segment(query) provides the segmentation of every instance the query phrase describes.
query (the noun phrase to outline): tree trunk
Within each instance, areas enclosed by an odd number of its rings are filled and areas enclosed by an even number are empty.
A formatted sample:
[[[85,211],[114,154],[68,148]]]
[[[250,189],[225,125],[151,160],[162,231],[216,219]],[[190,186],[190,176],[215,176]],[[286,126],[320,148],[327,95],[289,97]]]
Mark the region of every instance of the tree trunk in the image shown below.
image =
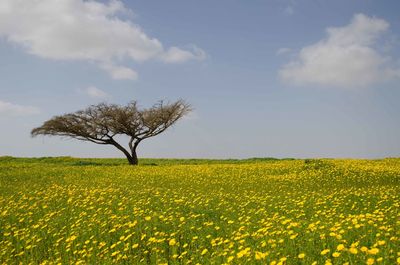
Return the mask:
[[[133,161],[132,165],[138,165],[138,159],[136,151],[136,147],[133,151],[132,149],[132,157],[131,155],[132,159],[132,163]]]
[[[137,165],[138,163],[137,157],[135,160],[130,154],[129,156],[129,154],[125,154],[130,165]]]
[[[114,140],[112,138],[111,143],[111,144],[115,146],[117,148],[124,153],[130,165],[137,165],[138,163],[138,159],[136,153],[136,147],[133,151],[132,149],[132,155],[124,148]]]
[[[138,164],[138,160],[137,157],[134,157],[129,154],[129,151],[128,153],[125,149],[123,152],[125,155],[130,165],[136,165]]]
[[[129,143],[129,145],[131,152],[132,161],[132,165],[138,165],[138,158],[136,150],[141,140],[142,139],[137,139],[133,144],[134,138],[132,137]]]

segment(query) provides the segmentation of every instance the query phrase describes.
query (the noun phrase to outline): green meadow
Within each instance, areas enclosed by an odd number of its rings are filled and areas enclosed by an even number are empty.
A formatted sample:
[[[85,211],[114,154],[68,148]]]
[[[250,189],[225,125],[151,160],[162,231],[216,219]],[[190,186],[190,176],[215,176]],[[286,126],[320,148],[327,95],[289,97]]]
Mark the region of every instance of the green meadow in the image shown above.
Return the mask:
[[[24,158],[0,157],[0,263],[6,264],[238,264],[400,264],[400,159],[366,160],[312,159],[278,159],[216,160],[142,159],[138,166],[128,166],[125,159],[80,159],[68,157],[52,158]]]

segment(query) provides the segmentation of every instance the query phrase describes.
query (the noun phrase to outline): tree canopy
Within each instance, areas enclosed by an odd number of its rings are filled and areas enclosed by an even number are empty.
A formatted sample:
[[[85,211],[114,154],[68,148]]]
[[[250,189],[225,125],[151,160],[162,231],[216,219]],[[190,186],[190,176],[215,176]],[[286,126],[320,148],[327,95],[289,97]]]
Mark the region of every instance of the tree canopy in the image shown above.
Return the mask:
[[[148,138],[153,137],[163,132],[192,110],[190,105],[182,100],[171,103],[167,103],[160,101],[150,108],[140,109],[136,101],[132,101],[125,106],[104,103],[90,106],[86,109],[54,117],[47,121],[42,126],[32,129],[31,136],[45,135],[68,137],[91,142],[98,144],[113,145],[125,154],[130,164],[134,165],[138,164],[138,159],[136,149],[140,142]],[[129,136],[128,150],[117,142],[115,138],[118,135],[125,135]]]

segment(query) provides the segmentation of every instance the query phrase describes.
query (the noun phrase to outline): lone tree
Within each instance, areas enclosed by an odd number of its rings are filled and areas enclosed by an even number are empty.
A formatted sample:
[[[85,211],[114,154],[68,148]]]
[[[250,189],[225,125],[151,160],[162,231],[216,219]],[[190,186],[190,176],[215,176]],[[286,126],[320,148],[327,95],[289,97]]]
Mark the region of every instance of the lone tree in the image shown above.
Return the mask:
[[[165,104],[162,100],[150,108],[144,109],[139,109],[136,101],[132,101],[128,105],[124,106],[102,103],[97,105],[93,105],[84,110],[79,111],[54,117],[46,122],[41,126],[34,129],[31,132],[32,137],[39,135],[46,135],[70,137],[80,140],[93,142],[97,144],[112,145],[124,153],[131,165],[138,165],[137,148],[140,142],[146,139],[157,135],[163,132],[184,116],[190,112],[192,107],[183,100],[179,100],[173,103]],[[118,135],[125,135],[129,136],[129,149],[125,148],[114,139]]]

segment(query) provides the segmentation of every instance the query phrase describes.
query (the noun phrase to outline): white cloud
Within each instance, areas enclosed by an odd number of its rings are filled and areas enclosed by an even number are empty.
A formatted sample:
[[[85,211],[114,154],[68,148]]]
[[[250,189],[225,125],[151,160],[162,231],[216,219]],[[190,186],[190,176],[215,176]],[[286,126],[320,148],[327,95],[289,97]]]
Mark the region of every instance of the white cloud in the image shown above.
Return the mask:
[[[205,52],[197,47],[196,46],[192,46],[193,51],[189,52],[191,51],[182,50],[176,47],[172,47],[163,55],[162,59],[164,62],[171,63],[180,63],[193,59],[197,60],[201,60],[205,59]]]
[[[289,53],[293,50],[289,48],[279,48],[276,53],[277,55],[281,55]]]
[[[3,101],[0,100],[0,116],[25,116],[38,114],[41,112],[38,108],[30,106],[24,106]]]
[[[21,45],[30,53],[45,58],[57,60],[83,60],[95,62],[103,69],[109,72],[114,79],[137,79],[137,72],[118,64],[123,60],[129,59],[138,62],[149,60],[159,60],[172,63],[204,58],[204,51],[196,47],[191,51],[173,47],[166,50],[158,39],[147,36],[142,29],[131,21],[119,19],[118,14],[133,12],[124,6],[122,2],[117,0],[112,0],[107,3],[93,1],[75,0],[1,0],[0,5],[0,36],[4,36],[7,40]]]
[[[85,89],[82,91],[90,97],[92,98],[99,99],[105,99],[109,97],[109,95],[107,93],[100,89],[94,86],[90,86]]]
[[[111,63],[103,63],[99,66],[103,69],[106,70],[110,74],[113,79],[120,80],[126,79],[131,80],[136,80],[138,79],[138,75],[137,72],[127,67],[122,66],[118,66]]]
[[[343,27],[329,28],[326,31],[328,36],[314,44],[302,48],[295,60],[290,62],[283,67],[279,72],[280,77],[285,81],[297,85],[303,85],[310,84],[324,86],[347,87],[361,87],[368,86],[377,82],[387,81],[400,76],[400,69],[394,65],[393,60],[388,56],[382,55],[375,47],[382,34],[388,30],[389,25],[385,20],[373,17],[369,17],[363,14],[357,14],[353,18],[350,24]]]

